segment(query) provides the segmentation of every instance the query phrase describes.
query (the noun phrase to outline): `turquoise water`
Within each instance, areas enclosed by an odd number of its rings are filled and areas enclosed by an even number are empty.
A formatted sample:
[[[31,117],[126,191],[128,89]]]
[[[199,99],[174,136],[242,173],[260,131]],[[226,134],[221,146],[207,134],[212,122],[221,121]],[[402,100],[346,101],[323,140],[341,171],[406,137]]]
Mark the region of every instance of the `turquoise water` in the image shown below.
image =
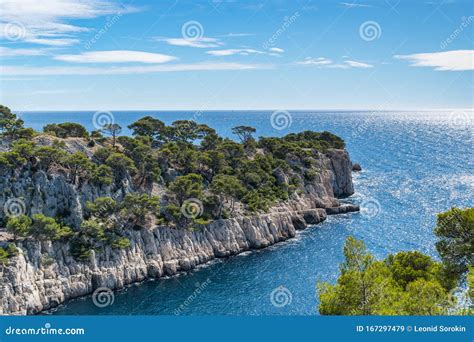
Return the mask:
[[[175,314],[180,307],[179,314],[284,315],[306,315],[317,314],[317,302],[315,286],[318,281],[336,281],[338,273],[338,264],[342,259],[342,246],[348,234],[363,239],[374,254],[383,258],[387,253],[413,249],[435,256],[433,228],[436,214],[453,206],[474,206],[474,113],[468,112],[291,112],[291,126],[279,131],[271,125],[271,112],[148,112],[114,112],[115,121],[124,127],[144,115],[152,115],[168,123],[178,119],[194,119],[215,128],[222,135],[231,137],[231,128],[237,125],[250,125],[256,127],[258,135],[277,136],[308,129],[320,131],[328,130],[344,138],[352,160],[361,164],[363,171],[354,175],[356,193],[347,200],[363,205],[367,209],[360,213],[331,217],[324,223],[301,232],[296,238],[269,248],[219,261],[185,275],[143,283],[117,292],[113,304],[104,308],[95,307],[90,297],[71,301],[57,310],[55,314]],[[76,121],[93,130],[93,112],[35,113],[21,113],[27,125],[39,129],[48,122]],[[291,302],[283,307],[273,306],[271,299],[272,290],[283,285],[291,295]]]

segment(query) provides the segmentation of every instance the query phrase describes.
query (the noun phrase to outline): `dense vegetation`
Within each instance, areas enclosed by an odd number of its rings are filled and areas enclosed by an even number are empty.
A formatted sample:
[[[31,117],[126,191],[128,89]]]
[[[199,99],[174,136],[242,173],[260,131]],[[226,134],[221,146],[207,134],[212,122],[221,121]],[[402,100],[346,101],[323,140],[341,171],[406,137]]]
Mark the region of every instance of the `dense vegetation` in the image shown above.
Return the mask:
[[[340,267],[341,274],[335,285],[324,283],[318,285],[318,289],[320,301],[319,312],[324,315],[430,315],[453,314],[473,314],[472,303],[474,303],[474,266],[473,262],[474,248],[473,242],[474,230],[474,208],[464,209],[454,209],[439,215],[435,233],[440,239],[436,245],[443,262],[435,262],[428,256],[416,251],[399,252],[380,261],[368,252],[363,242],[349,236],[344,247],[345,260]],[[456,285],[466,283],[469,289],[467,293],[468,297],[463,299],[466,303],[457,304],[453,291]]]
[[[12,176],[16,171],[45,172],[48,176],[61,174],[78,189],[90,183],[101,189],[111,189],[110,194],[126,187],[132,193],[116,198],[97,198],[86,205],[83,222],[78,226],[66,225],[62,215],[53,218],[40,215],[11,217],[3,223],[16,239],[70,240],[74,255],[80,259],[87,259],[91,250],[109,246],[120,248],[128,248],[127,229],[138,229],[155,224],[165,223],[170,226],[196,228],[215,219],[228,218],[237,212],[241,214],[265,211],[278,202],[287,199],[294,193],[304,191],[304,184],[313,182],[321,171],[320,154],[332,148],[344,148],[343,140],[328,132],[317,133],[308,131],[279,138],[255,138],[256,128],[238,125],[231,130],[241,142],[219,136],[214,129],[191,120],[179,120],[167,125],[158,119],[147,116],[129,125],[133,136],[120,136],[122,127],[115,123],[104,125],[100,130],[89,132],[77,123],[48,124],[40,133],[24,127],[24,123],[6,107],[0,105],[0,133],[3,141],[9,144],[8,150],[0,153],[0,174]],[[67,143],[73,141],[88,149],[72,152],[67,149]],[[162,198],[151,195],[151,189],[156,185],[165,190]]]

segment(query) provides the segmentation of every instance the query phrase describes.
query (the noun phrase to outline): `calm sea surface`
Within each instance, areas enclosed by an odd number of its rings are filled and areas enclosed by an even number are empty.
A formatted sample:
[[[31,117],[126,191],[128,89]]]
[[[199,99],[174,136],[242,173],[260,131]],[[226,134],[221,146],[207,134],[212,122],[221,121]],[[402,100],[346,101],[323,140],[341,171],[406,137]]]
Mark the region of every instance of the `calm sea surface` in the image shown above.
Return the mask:
[[[304,130],[330,131],[344,138],[353,161],[361,164],[363,171],[354,175],[356,193],[347,200],[363,205],[365,215],[360,213],[331,217],[324,223],[301,232],[296,238],[269,248],[218,261],[189,274],[140,284],[115,293],[114,304],[104,308],[95,307],[90,297],[71,301],[57,310],[55,314],[116,314],[120,315],[141,314],[174,314],[179,307],[181,314],[284,315],[317,315],[315,286],[318,281],[334,282],[338,275],[338,265],[342,260],[342,246],[347,236],[352,235],[365,241],[369,249],[379,257],[398,251],[416,249],[435,256],[433,229],[437,213],[455,206],[474,206],[474,112],[291,112],[291,120],[271,120],[272,112],[238,112],[226,111],[204,112],[125,112],[112,112],[116,122],[125,127],[142,116],[151,115],[169,123],[178,119],[194,119],[215,128],[221,135],[232,137],[231,128],[237,125],[249,125],[257,128],[257,136],[279,136]],[[27,125],[39,130],[46,124],[72,121],[80,123],[92,130],[94,112],[30,112],[21,114]],[[272,291],[279,286],[287,287],[291,302],[283,307],[275,307],[270,300]],[[280,131],[274,127],[288,126]],[[131,133],[124,128],[123,134]]]

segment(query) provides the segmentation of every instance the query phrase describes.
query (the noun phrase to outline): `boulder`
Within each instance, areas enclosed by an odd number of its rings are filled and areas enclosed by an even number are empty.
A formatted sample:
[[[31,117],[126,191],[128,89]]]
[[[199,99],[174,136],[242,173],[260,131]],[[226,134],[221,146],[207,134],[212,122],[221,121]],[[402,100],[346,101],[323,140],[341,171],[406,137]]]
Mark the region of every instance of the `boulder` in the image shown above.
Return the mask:
[[[336,207],[330,207],[326,208],[326,212],[328,215],[345,214],[343,213],[355,212],[360,211],[360,207],[357,205],[350,204],[347,204]]]
[[[306,223],[304,219],[298,216],[293,218],[292,217],[292,222],[296,230],[302,230],[306,228]]]

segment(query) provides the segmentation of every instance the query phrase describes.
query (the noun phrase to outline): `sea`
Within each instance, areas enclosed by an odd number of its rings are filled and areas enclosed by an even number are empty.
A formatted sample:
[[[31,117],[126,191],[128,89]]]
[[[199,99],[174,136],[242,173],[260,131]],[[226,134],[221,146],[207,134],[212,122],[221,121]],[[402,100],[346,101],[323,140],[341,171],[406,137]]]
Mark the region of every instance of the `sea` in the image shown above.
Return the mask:
[[[257,128],[256,136],[279,136],[306,130],[329,131],[343,138],[352,161],[361,165],[363,171],[352,174],[356,193],[343,201],[361,205],[361,212],[328,217],[325,222],[302,231],[294,238],[268,248],[214,261],[189,273],[136,284],[114,293],[105,305],[98,304],[92,296],[70,301],[49,313],[64,315],[317,315],[318,299],[316,287],[319,282],[335,283],[339,273],[339,265],[343,260],[342,248],[347,237],[351,235],[364,241],[370,251],[379,259],[397,251],[417,250],[438,258],[435,247],[436,238],[433,232],[436,222],[436,215],[453,207],[474,207],[474,111],[241,111],[223,110],[219,111],[193,111],[21,112],[20,116],[27,126],[40,131],[45,124],[71,121],[79,123],[92,130],[104,123],[117,123],[123,127],[122,134],[131,134],[127,126],[143,116],[150,115],[169,124],[176,120],[189,119],[214,127],[220,135],[235,139],[231,131],[233,126],[246,125]]]

